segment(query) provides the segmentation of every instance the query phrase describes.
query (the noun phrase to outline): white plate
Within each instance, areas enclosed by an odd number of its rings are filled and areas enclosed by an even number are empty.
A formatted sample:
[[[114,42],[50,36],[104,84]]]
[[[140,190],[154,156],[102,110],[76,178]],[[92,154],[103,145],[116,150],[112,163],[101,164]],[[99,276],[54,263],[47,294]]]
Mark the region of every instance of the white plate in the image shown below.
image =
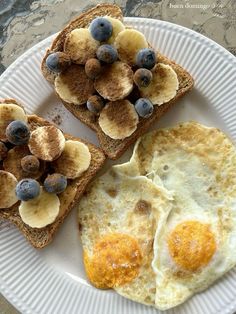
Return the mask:
[[[76,226],[76,212],[75,208],[64,224],[60,229],[53,243],[43,250],[36,250],[31,247],[17,229],[5,223],[1,225],[0,236],[0,289],[6,298],[11,302],[23,313],[35,314],[39,313],[68,314],[78,313],[89,314],[120,314],[157,313],[157,310],[132,302],[121,297],[112,291],[101,291],[94,288],[87,282],[83,267],[81,256],[82,251]],[[236,58],[223,48],[212,41],[188,29],[170,23],[148,19],[134,18],[127,18],[126,22],[140,30],[145,34],[152,45],[170,58],[175,60],[189,71],[195,79],[195,89],[186,96],[162,119],[158,126],[172,125],[177,122],[190,119],[221,128],[236,142]],[[36,113],[50,119],[59,114],[63,119],[61,126],[65,131],[85,138],[96,144],[98,143],[93,132],[83,125],[64,109],[54,94],[52,87],[46,82],[40,72],[40,63],[45,50],[50,45],[53,36],[41,42],[28,51],[9,67],[0,78],[0,97],[10,97],[15,98],[24,104],[28,113]],[[195,296],[184,304],[168,312],[171,313],[205,313],[233,313],[236,309],[235,293],[236,289],[236,270],[234,269],[206,291]]]

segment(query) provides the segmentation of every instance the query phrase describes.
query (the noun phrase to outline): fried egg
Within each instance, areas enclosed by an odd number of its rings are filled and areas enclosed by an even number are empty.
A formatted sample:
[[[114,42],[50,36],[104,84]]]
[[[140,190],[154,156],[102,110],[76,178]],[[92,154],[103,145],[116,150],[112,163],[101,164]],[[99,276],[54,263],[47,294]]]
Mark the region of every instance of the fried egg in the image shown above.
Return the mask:
[[[172,194],[162,187],[159,187],[150,180],[144,176],[128,176],[121,172],[122,166],[118,167],[112,167],[110,171],[94,181],[79,203],[78,214],[79,226],[84,253],[84,260],[85,270],[88,278],[93,285],[98,288],[105,289],[113,288],[120,294],[135,301],[150,305],[155,305],[156,286],[155,274],[151,265],[154,256],[153,251],[153,243],[155,234],[159,227],[162,226],[169,213],[172,208]]]
[[[167,219],[156,232],[154,242],[154,256],[152,264],[156,279],[156,285],[155,306],[159,309],[166,310],[183,302],[195,293],[205,289],[236,264],[236,150],[231,141],[218,129],[206,127],[194,122],[186,122],[172,128],[159,130],[152,132],[139,139],[130,162],[123,166],[121,171],[127,174],[131,168],[133,174],[146,176],[152,180],[154,184],[161,185],[173,194],[173,208]]]

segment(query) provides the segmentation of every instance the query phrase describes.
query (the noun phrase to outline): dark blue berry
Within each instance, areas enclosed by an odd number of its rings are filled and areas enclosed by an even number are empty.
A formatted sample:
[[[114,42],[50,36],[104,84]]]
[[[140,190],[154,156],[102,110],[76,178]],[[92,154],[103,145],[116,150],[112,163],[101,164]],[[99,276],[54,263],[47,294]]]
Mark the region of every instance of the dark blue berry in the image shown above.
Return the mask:
[[[154,107],[153,106],[152,102],[148,99],[144,98],[139,98],[135,103],[135,108],[137,112],[140,117],[147,118],[151,116],[153,112]]]
[[[135,84],[139,87],[147,87],[150,83],[152,79],[152,72],[150,70],[143,68],[141,68],[137,70],[136,71],[134,74],[134,80]]]
[[[115,47],[111,46],[113,45],[103,44],[105,45],[101,45],[97,50],[96,54],[98,59],[103,62],[106,63],[110,64],[115,62],[118,58],[118,53]]]
[[[98,95],[93,95],[88,98],[87,105],[88,110],[94,113],[95,114],[99,114],[102,109],[103,109],[104,105],[104,101],[102,97]]]
[[[50,71],[57,73],[60,73],[59,62],[59,57],[57,53],[53,53],[49,55],[46,60],[46,65]]]
[[[89,28],[90,30],[90,32],[93,38],[98,41],[105,41],[109,39],[111,37],[113,29],[111,22],[105,18],[101,17],[96,17],[91,23]]]
[[[154,50],[149,48],[145,48],[138,51],[136,58],[136,63],[138,67],[143,68],[152,69],[156,63],[156,55]]]
[[[27,155],[21,159],[21,166],[24,171],[30,173],[37,173],[37,170],[38,172],[40,166],[40,162],[38,158],[33,155]]]
[[[32,179],[24,179],[20,181],[19,181],[16,187],[16,195],[19,200],[26,201],[36,198],[40,193],[40,186],[38,182],[36,180]]]
[[[8,125],[6,129],[6,136],[9,142],[15,145],[22,145],[27,144],[30,136],[30,131],[28,127],[24,122],[19,120],[15,120]]]
[[[67,68],[68,68],[71,63],[69,56],[62,52],[56,52],[48,55],[48,56],[46,59],[46,65],[49,70],[55,73],[60,73],[66,69]]]
[[[49,193],[53,193],[58,194],[62,192],[66,189],[67,185],[67,178],[64,176],[58,173],[53,173],[55,174],[48,175],[44,182],[44,189]]]

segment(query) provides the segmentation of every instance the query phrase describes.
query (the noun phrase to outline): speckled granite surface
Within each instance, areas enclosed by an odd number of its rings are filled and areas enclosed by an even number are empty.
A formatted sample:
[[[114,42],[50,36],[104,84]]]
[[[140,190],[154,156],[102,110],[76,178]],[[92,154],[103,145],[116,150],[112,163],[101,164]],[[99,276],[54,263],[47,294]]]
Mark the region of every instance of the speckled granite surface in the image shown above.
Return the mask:
[[[81,11],[93,6],[100,2],[93,0],[0,0],[0,74],[19,56],[26,50],[51,34],[55,33],[73,17],[79,14]],[[139,16],[165,20],[185,26],[203,34],[219,43],[236,56],[236,0],[153,0],[149,1],[145,0],[116,0],[105,2],[115,3],[121,6],[126,16]],[[0,314],[12,314],[18,313],[4,298],[0,296]]]

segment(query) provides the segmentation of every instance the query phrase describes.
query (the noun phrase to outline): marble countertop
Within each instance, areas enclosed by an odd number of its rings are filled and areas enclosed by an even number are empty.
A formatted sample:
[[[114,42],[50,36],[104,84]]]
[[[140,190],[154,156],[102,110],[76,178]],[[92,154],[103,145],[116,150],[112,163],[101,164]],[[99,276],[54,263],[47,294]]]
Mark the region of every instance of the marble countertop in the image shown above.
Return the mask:
[[[24,52],[38,42],[61,29],[69,20],[77,15],[82,11],[96,5],[100,1],[90,0],[0,0],[0,74],[15,60]],[[136,16],[154,18],[172,22],[192,29],[212,39],[227,49],[236,56],[236,0],[132,0],[119,0],[111,1],[107,0],[106,2],[118,4],[122,8],[125,16]],[[12,306],[0,294],[0,314],[15,314],[19,312]]]

